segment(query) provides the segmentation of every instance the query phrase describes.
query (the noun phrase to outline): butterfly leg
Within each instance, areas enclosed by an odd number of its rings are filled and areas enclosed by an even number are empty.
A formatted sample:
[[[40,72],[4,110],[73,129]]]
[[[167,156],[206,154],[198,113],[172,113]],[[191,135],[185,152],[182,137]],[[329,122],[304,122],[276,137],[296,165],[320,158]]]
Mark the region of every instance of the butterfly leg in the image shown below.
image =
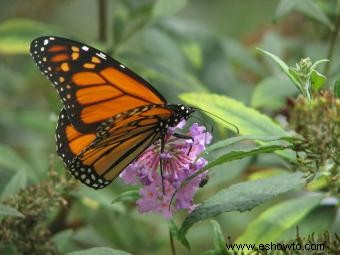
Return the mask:
[[[192,140],[193,143],[194,141],[194,139],[190,136],[185,135],[177,133],[175,133],[172,135],[178,138],[188,140],[188,139]],[[187,154],[188,155],[190,154],[192,147],[192,145],[191,145]]]
[[[163,169],[163,160],[161,156],[160,157],[160,172],[161,176],[162,190],[164,196],[165,194],[164,182]],[[160,140],[161,146],[161,154],[164,153],[164,148],[165,146],[164,142],[164,138],[163,136]]]

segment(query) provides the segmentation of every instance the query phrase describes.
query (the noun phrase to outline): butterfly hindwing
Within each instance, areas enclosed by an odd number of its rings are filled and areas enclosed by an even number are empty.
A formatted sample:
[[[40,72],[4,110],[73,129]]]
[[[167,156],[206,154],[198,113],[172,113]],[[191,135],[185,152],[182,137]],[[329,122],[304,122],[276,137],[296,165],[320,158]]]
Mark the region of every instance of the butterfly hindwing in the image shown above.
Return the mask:
[[[120,113],[146,105],[158,105],[165,106],[166,100],[147,82],[120,63],[98,50],[87,45],[74,41],[57,37],[41,37],[32,41],[30,51],[36,63],[44,75],[48,77],[56,89],[65,107],[66,112],[69,119],[76,129],[82,132],[94,132],[100,123]]]

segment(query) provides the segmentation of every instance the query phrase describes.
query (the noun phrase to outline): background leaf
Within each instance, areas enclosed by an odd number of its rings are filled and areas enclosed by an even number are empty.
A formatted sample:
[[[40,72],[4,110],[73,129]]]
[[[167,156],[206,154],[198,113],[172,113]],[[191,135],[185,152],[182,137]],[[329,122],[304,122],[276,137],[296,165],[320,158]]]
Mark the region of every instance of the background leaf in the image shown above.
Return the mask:
[[[30,42],[36,37],[44,35],[53,35],[57,34],[62,35],[59,29],[49,25],[31,20],[25,19],[13,19],[0,23],[0,53],[9,54],[29,54],[29,50],[28,50]]]
[[[6,185],[1,195],[2,200],[5,197],[9,195],[12,195],[25,188],[27,184],[27,175],[25,170],[24,169],[22,170],[17,172]]]
[[[38,178],[36,173],[28,163],[23,159],[11,148],[7,146],[3,145],[0,144],[0,166],[2,166],[10,170],[15,171],[26,171],[28,174],[32,179],[37,180]]]
[[[0,204],[0,216],[14,216],[24,218],[25,216],[20,212],[16,209],[3,204]]]
[[[221,227],[220,226],[217,221],[213,220],[211,221],[213,228],[213,241],[215,250],[217,253],[218,254],[225,254],[226,252],[225,239],[222,233]]]
[[[317,1],[309,0],[299,0],[295,1],[289,0],[281,0],[276,10],[275,16],[275,20],[290,13],[294,10],[299,11],[308,17],[309,17],[327,26],[332,30],[334,29],[334,25],[332,24],[330,20],[327,16],[322,10],[318,4]]]
[[[308,213],[314,209],[321,201],[324,196],[319,194],[318,195],[306,197],[305,196],[285,201],[271,207],[263,212],[258,218],[251,222],[247,229],[234,243],[255,243],[255,244],[275,242],[279,241],[284,233],[291,228],[295,229],[295,226],[308,215]]]
[[[89,249],[86,250],[78,251],[67,253],[67,255],[131,255],[131,254],[124,251],[116,250],[110,248],[102,247],[98,247]]]
[[[154,7],[153,13],[153,17],[156,18],[173,15],[187,5],[187,0],[174,0],[170,1],[166,0],[157,0]]]
[[[278,195],[289,191],[303,184],[304,180],[302,179],[303,173],[295,173],[293,174],[285,174],[264,179],[239,183],[231,186],[227,189],[222,190],[209,198],[196,208],[184,221],[180,230],[181,234],[184,235],[191,226],[199,221],[216,216],[224,212],[237,211],[244,211],[249,210]]]
[[[334,93],[337,98],[340,98],[340,76],[338,76],[334,84]]]
[[[283,79],[275,77],[268,77],[258,83],[255,89],[253,95],[252,93],[251,105],[256,108],[262,108],[266,110],[275,110],[279,109],[285,105],[287,98],[296,95],[298,91],[296,87],[292,86],[288,79]]]

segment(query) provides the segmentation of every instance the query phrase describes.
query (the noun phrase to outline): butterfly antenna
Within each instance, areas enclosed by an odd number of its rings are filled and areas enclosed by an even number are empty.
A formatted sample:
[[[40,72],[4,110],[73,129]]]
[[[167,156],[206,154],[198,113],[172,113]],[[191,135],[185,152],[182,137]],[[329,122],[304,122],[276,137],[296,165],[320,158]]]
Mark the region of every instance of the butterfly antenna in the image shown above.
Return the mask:
[[[210,115],[226,123],[235,128],[237,134],[239,135],[240,131],[239,133],[239,128],[235,125],[230,122],[227,121],[216,115],[205,110],[199,108],[193,107],[196,110],[198,110],[205,113]]]

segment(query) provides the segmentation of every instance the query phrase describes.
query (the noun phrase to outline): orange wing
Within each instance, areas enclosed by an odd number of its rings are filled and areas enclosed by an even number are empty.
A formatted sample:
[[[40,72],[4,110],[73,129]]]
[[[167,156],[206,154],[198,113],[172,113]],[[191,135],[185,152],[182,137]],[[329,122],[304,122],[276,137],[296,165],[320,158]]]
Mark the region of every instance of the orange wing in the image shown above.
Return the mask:
[[[103,53],[87,45],[66,39],[57,37],[41,37],[32,41],[30,51],[36,63],[42,72],[54,85],[65,107],[66,113],[70,121],[78,131],[86,133],[95,131],[100,123],[118,114],[146,105],[154,105],[165,106],[166,102],[162,95],[143,79],[120,63]]]
[[[87,185],[96,189],[103,188],[116,178],[122,170],[123,170],[145,150],[158,139],[162,137],[159,128],[159,123],[169,118],[172,112],[165,108],[150,105],[141,107],[122,113],[102,122],[96,133],[82,133],[76,130],[68,119],[64,108],[61,112],[56,132],[57,150],[58,154],[64,161],[67,167],[75,177]]]

